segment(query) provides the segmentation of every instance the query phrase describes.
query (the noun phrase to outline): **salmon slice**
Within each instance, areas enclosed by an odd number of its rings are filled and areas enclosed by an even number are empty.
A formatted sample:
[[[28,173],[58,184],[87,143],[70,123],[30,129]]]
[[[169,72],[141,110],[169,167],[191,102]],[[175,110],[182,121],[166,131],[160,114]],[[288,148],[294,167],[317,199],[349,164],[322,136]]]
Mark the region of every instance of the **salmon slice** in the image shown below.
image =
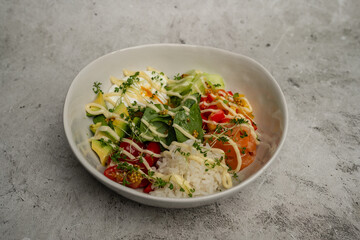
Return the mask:
[[[223,133],[232,139],[237,145],[241,154],[241,166],[240,170],[248,166],[255,160],[256,152],[256,141],[252,135],[250,134],[250,130],[246,127],[236,126],[231,133],[230,131]],[[232,169],[236,169],[238,162],[237,156],[233,146],[231,144],[222,142],[223,141],[215,140],[209,143],[212,147],[222,149],[225,153],[226,157],[225,157],[227,165]]]

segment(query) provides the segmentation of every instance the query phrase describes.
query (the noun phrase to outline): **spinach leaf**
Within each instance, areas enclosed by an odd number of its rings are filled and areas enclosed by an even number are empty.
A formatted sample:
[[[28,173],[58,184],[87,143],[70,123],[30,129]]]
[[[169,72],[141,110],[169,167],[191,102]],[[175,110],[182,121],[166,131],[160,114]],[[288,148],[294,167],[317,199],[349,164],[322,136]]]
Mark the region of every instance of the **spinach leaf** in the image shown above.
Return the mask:
[[[196,93],[191,96],[193,96],[198,100],[194,101],[193,99],[188,99],[183,102],[182,106],[184,106],[190,109],[191,108],[193,104],[200,102],[200,94],[198,93]]]
[[[163,115],[155,111],[154,109],[147,107],[143,115],[142,119],[149,123],[149,124],[152,128],[156,129],[156,132],[164,134],[168,134],[169,132],[170,125],[172,124],[172,119],[170,115],[166,114]],[[159,137],[157,133],[152,132],[149,127],[145,125],[143,121],[142,120],[140,124],[141,140],[144,141],[149,141],[158,142],[163,141],[161,142],[167,143],[167,138],[161,137]],[[156,104],[155,106],[160,109],[162,109],[160,104]],[[168,107],[163,105],[163,107],[167,108]]]
[[[176,134],[174,129],[173,127],[169,127],[168,136],[166,140],[166,144],[169,146],[172,142],[177,140],[176,138]]]
[[[188,113],[183,109],[179,110],[176,114],[173,122],[177,124],[190,134],[194,136],[194,133],[197,133],[196,139],[202,139],[204,134],[203,132],[202,125],[202,121],[200,109],[198,105],[197,104],[193,104],[190,108],[190,112]],[[178,142],[183,142],[189,139],[188,137],[187,137],[178,130],[175,128],[176,137]]]

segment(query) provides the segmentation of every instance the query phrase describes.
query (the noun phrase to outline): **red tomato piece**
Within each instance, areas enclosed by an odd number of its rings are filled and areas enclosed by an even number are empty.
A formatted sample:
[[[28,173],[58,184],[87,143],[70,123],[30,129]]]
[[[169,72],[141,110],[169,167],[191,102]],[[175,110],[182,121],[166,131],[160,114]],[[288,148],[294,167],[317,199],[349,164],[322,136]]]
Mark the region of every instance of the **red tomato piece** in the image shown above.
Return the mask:
[[[156,154],[160,154],[161,150],[160,148],[160,144],[156,142],[150,142],[147,146],[147,148],[146,149]],[[146,161],[147,161],[150,166],[150,167],[154,165],[158,159],[158,158],[155,157],[148,153],[146,153],[144,157]]]
[[[221,89],[218,90],[219,95],[226,96],[227,94],[227,92],[225,90]]]
[[[117,166],[111,166],[113,167],[109,167],[104,171],[104,175],[110,179],[116,182],[119,182],[120,180],[120,176],[117,175]]]
[[[220,122],[225,118],[225,114],[223,110],[219,109],[218,111],[214,112],[211,113],[209,117],[209,120],[219,123]]]
[[[138,188],[142,188],[148,186],[150,183],[148,179],[144,178],[139,185]]]
[[[251,120],[252,125],[254,128],[254,130],[257,130],[257,125],[252,121]]]
[[[206,104],[205,106],[204,102],[200,102],[199,106],[200,108],[200,110],[202,110],[206,109]]]
[[[216,96],[214,94],[210,93],[211,94],[208,94],[207,98],[207,102],[211,103],[212,102],[215,100]]]
[[[129,173],[123,170],[117,168],[117,166],[110,166],[112,167],[108,167],[104,172],[104,175],[110,179],[118,183],[122,184],[126,183],[125,186],[127,186],[131,188],[139,188],[140,185],[144,179],[141,175],[140,173],[136,172]],[[145,186],[145,185],[146,184],[142,185]],[[126,181],[123,180],[125,179]]]
[[[207,120],[208,120],[208,116],[209,116],[211,112],[206,112],[208,111],[201,113],[201,115],[202,119]]]
[[[211,106],[207,106],[207,109],[218,109],[217,105],[209,105]]]
[[[232,91],[228,91],[228,92],[232,97],[233,95]]]
[[[203,120],[208,120],[208,117],[209,113],[201,113],[201,116]],[[204,121],[202,121],[202,128],[205,129],[205,128],[207,125],[208,124]]]
[[[144,193],[148,193],[154,190],[152,188],[151,189],[152,185],[151,183],[149,184],[145,187],[143,191]]]
[[[208,117],[205,115],[207,115],[207,111],[206,113],[201,113],[201,116],[203,120],[208,120]]]
[[[119,146],[121,148],[122,148],[133,155],[134,157],[138,157],[140,153],[137,149],[128,143],[126,142],[121,142]],[[132,140],[141,148],[145,147],[144,146],[143,143],[139,142],[135,140]]]
[[[225,118],[220,121],[222,123],[226,123],[230,122],[230,119],[225,117]]]

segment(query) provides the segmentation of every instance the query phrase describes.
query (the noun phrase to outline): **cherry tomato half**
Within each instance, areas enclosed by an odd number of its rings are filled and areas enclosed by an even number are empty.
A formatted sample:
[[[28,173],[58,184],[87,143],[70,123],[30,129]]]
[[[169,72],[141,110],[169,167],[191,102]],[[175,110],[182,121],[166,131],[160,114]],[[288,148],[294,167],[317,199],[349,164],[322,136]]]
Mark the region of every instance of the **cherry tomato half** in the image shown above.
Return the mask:
[[[209,116],[209,120],[219,123],[220,122],[224,119],[225,119],[225,114],[223,110],[219,109],[215,112],[212,112]]]
[[[127,186],[131,188],[138,188],[143,187],[149,184],[149,182],[147,179],[143,178],[139,172],[128,172],[117,168],[117,165],[109,167],[104,171],[104,175],[110,179],[118,183],[123,184],[125,183],[125,186]],[[126,181],[123,180],[125,179]]]
[[[148,193],[152,191],[153,191],[151,182],[150,184],[149,184],[145,187],[143,191],[144,193]]]
[[[122,148],[133,155],[135,158],[139,156],[140,152],[141,151],[139,151],[134,147],[130,144],[126,142],[121,142],[119,146],[121,148]],[[143,143],[139,142],[135,140],[131,140],[134,141],[140,148],[144,148],[144,147]]]
[[[160,148],[160,144],[156,142],[152,142],[148,143],[148,144],[146,149],[156,154],[160,154],[161,150]],[[155,157],[148,153],[146,153],[144,157],[146,161],[147,161],[150,166],[150,167],[154,165],[158,159],[158,158]]]
[[[214,101],[216,98],[217,97],[213,94],[212,93],[208,94],[207,98],[207,102],[209,102],[209,103]]]

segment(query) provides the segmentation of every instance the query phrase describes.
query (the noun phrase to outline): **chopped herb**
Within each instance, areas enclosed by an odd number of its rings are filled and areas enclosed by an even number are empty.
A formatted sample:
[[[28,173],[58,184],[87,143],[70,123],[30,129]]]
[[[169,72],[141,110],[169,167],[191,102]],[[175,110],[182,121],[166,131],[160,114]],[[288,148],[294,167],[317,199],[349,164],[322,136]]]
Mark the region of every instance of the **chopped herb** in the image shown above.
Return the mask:
[[[114,153],[110,156],[112,157],[110,157],[113,162],[117,163],[121,160],[126,158],[126,156],[122,154],[123,149],[121,148],[117,148],[119,149],[116,149]]]
[[[115,87],[114,92],[119,92],[120,88],[119,87]]]
[[[205,149],[203,152],[204,147],[203,149],[200,144],[198,142],[194,142],[193,145],[193,147],[197,150],[202,154],[203,154],[204,157],[208,156],[207,155],[207,151],[209,150]]]
[[[170,183],[169,188],[171,190],[173,190],[174,187],[172,183]]]
[[[183,156],[187,157],[190,156],[190,152],[185,152],[181,151],[181,148],[179,147],[176,149],[175,149],[174,153],[178,152]]]
[[[228,137],[222,136],[217,138],[220,142],[225,143],[229,141],[229,139],[227,138]]]
[[[221,87],[221,84],[215,84],[212,86],[217,87]]]
[[[185,192],[185,191],[181,186],[180,190],[181,192]]]
[[[103,90],[102,92],[101,87],[102,83],[98,82],[94,82],[93,85],[92,91],[93,90],[95,94],[98,94],[99,92],[103,93]]]
[[[236,124],[236,125],[241,124],[248,124],[248,121],[246,119],[242,118],[233,118],[235,119],[231,119],[230,122]]]
[[[126,186],[124,185],[129,185],[131,183],[127,181],[126,177],[124,177],[123,180],[123,185]]]
[[[178,72],[178,74],[174,76],[174,80],[178,80],[182,79],[182,77]]]
[[[105,141],[104,138],[100,138],[99,140],[101,144],[102,147],[109,146],[109,141]],[[110,142],[111,144],[111,141]]]
[[[114,129],[113,120],[109,120],[111,121],[108,121],[108,124],[110,128]]]
[[[139,167],[128,163],[126,162],[121,162],[117,165],[117,169],[123,170],[131,173],[132,172],[138,171],[139,169]]]
[[[141,79],[138,78],[139,72],[137,72],[133,75],[129,76],[129,77],[125,83],[124,81],[120,87],[118,87],[122,90],[122,94],[125,94],[128,88],[130,88],[136,80],[137,82]]]
[[[240,131],[241,135],[240,133],[240,138],[244,138],[249,136],[248,135],[246,131],[242,130]]]
[[[216,125],[215,132],[216,133],[220,133],[224,128],[220,125]]]
[[[161,178],[157,177],[154,182],[153,185],[156,187],[162,188],[167,185],[168,182],[165,181]]]
[[[227,100],[223,100],[224,103],[227,104],[230,102]]]

